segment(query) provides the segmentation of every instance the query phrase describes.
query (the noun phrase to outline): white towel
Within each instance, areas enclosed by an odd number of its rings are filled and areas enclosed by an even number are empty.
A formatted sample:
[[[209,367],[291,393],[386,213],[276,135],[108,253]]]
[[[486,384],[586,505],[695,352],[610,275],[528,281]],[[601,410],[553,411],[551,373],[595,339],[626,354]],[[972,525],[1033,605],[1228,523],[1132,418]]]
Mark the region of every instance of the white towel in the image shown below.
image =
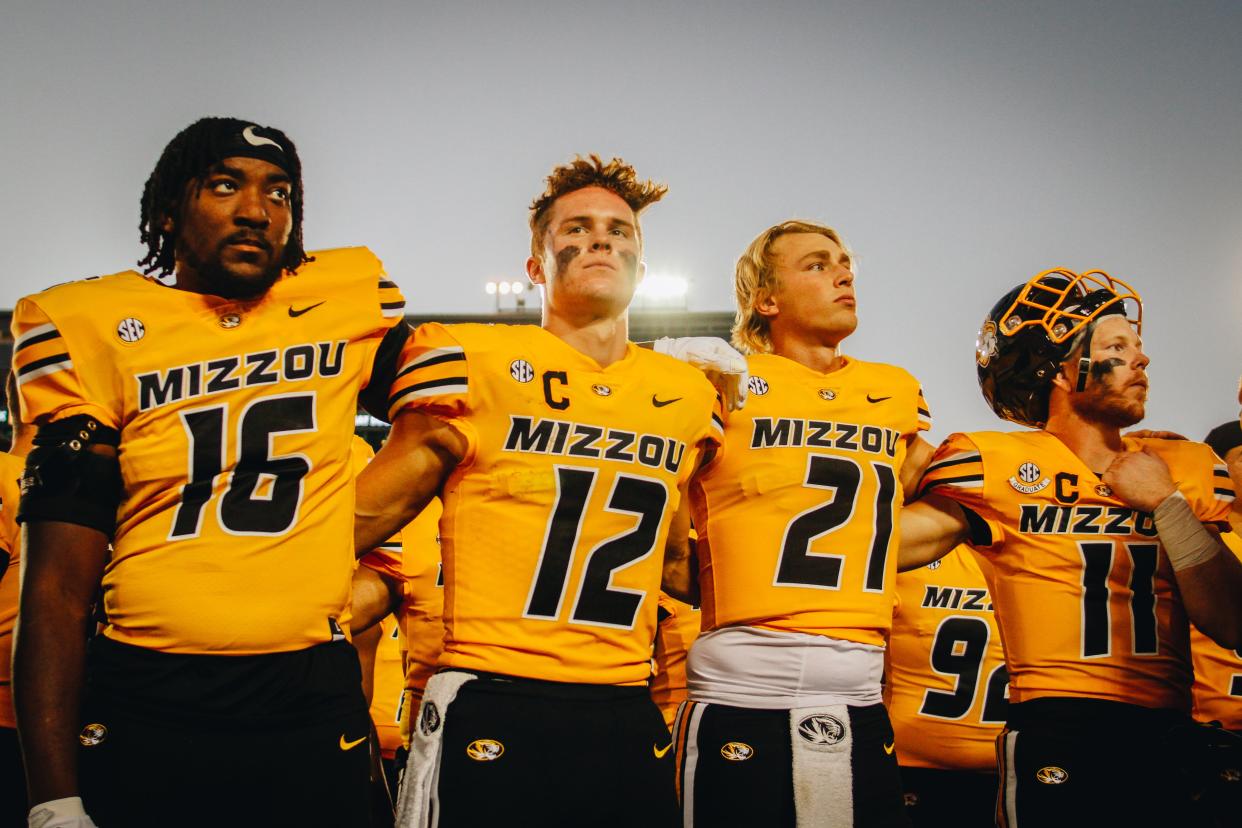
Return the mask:
[[[458,671],[436,673],[427,683],[418,714],[417,723],[412,729],[410,752],[399,793],[396,825],[400,828],[434,828],[438,823],[438,808],[437,793],[444,725],[447,710],[464,684],[477,678],[474,674]]]
[[[848,706],[841,704],[791,709],[790,716],[793,780],[797,828],[853,828],[852,775],[852,735]]]

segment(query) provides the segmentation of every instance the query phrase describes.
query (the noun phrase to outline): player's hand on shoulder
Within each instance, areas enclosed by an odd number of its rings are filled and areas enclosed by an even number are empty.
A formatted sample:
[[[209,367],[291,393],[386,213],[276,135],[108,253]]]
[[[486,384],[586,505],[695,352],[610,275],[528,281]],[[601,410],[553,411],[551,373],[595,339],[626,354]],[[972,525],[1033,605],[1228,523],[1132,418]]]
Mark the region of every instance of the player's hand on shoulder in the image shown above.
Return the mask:
[[[749,375],[746,358],[722,339],[715,337],[684,337],[674,338],[664,337],[654,341],[653,350],[686,362],[704,372],[720,393],[729,412],[743,408],[746,398]]]
[[[1102,477],[1103,482],[1111,488],[1116,496],[1133,508],[1148,512],[1154,511],[1157,506],[1176,490],[1168,466],[1162,458],[1144,449],[1140,451],[1123,452],[1116,457]]]
[[[31,808],[28,815],[28,828],[96,828],[95,822],[85,812],[81,797],[69,797],[41,803]]]

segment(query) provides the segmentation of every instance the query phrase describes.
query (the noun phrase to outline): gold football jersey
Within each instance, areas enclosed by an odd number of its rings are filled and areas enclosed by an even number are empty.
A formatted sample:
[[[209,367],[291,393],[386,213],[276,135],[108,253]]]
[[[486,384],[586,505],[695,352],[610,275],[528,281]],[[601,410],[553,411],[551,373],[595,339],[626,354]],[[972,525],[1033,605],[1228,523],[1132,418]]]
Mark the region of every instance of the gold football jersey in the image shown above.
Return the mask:
[[[1226,650],[1192,626],[1190,642],[1194,674],[1192,715],[1196,720],[1205,722],[1218,721],[1229,730],[1242,731],[1242,650],[1236,651]],[[1233,532],[1222,534],[1222,539],[1234,554],[1242,559],[1242,540]]]
[[[953,435],[938,449],[921,487],[957,501],[971,513],[973,546],[993,564],[987,575],[1004,641],[1013,702],[1043,697],[1097,698],[1157,708],[1190,709],[1191,671],[1187,619],[1151,515],[1128,508],[1061,440],[1044,431],[1004,433],[986,432]],[[1126,450],[1147,449],[1163,458],[1199,520],[1225,526],[1234,495],[1226,472],[1206,445],[1192,442],[1125,438]]]
[[[379,343],[389,329],[403,322],[403,299],[369,250],[354,248],[321,252],[258,299],[239,301],[173,289],[132,271],[65,284],[20,300],[13,316],[14,360],[25,418],[38,425],[76,414],[88,414],[121,432],[119,459],[125,492],[103,581],[106,635],[120,642],[168,652],[250,654],[295,650],[333,639],[349,601],[352,554],[353,477],[350,473],[350,443],[359,392],[368,384]]]
[[[661,592],[658,601],[658,623],[654,647],[652,676],[650,683],[650,693],[653,701],[660,709],[667,726],[671,728],[679,705],[687,696],[687,682],[686,665],[689,649],[700,633],[701,623],[701,612],[699,607],[687,604]]]
[[[24,459],[7,453],[0,453],[0,554],[7,562],[7,568],[0,570],[0,727],[16,728],[11,689],[11,662],[14,624],[18,607],[20,575],[20,531],[15,519],[19,500],[19,482],[24,466]]]
[[[901,368],[849,359],[841,369],[823,374],[779,355],[750,355],[750,394],[745,408],[726,417],[724,447],[692,484],[693,520],[697,528],[704,631],[734,625],[828,636],[883,647],[891,621],[898,529],[895,517],[904,497],[899,474],[906,455],[908,438],[930,427],[930,416],[917,381]]]
[[[425,324],[409,341],[393,391],[392,412],[415,408],[451,422],[468,440],[467,452],[444,485],[441,531],[445,583],[444,614],[446,633],[439,665],[562,682],[640,685],[648,680],[665,540],[685,482],[694,470],[703,445],[720,435],[717,394],[702,373],[684,363],[630,344],[622,360],[604,368],[548,331],[532,326]]]
[[[937,562],[896,576],[896,604],[888,650],[885,698],[894,731],[898,759],[901,766],[957,770],[996,771],[995,742],[1007,715],[1007,679],[1003,650],[985,577],[972,551],[960,546]]]

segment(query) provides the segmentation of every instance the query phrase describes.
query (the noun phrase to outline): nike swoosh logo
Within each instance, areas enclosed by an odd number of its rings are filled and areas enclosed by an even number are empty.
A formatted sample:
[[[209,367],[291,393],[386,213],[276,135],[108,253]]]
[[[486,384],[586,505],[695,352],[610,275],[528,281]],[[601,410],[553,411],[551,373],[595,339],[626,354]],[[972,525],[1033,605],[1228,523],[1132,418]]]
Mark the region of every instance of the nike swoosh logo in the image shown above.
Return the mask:
[[[883,748],[886,754],[891,755],[895,748],[895,742],[883,745]]]
[[[652,405],[657,408],[661,408],[681,400],[682,398],[675,398],[664,400],[659,400],[655,394],[652,395]]]
[[[653,744],[653,751],[655,758],[662,759],[672,747],[672,741],[662,749],[658,748]]]
[[[298,317],[320,306],[326,302],[326,299],[317,303],[301,309],[294,309],[291,305],[288,309],[288,313],[290,317]]]
[[[368,737],[365,736],[353,741],[346,741],[344,734],[342,734],[340,738],[339,746],[342,751],[347,751],[367,741]]]
[[[250,145],[258,147],[268,145],[275,146],[278,150],[282,150],[280,144],[269,138],[254,134],[255,126],[251,125],[243,129],[242,136]]]
[[[888,400],[892,398],[891,396],[878,397],[874,397],[869,394],[865,397],[869,403],[877,403],[882,402]]]

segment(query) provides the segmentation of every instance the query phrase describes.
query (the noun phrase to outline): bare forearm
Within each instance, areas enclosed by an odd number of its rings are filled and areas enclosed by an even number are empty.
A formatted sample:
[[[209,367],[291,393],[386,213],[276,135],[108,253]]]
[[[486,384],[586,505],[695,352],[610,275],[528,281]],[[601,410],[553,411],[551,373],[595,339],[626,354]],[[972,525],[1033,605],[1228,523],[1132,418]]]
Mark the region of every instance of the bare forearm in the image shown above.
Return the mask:
[[[897,571],[906,571],[926,565],[942,557],[968,537],[968,524],[960,506],[945,498],[933,495],[902,508],[900,522],[901,533]]]
[[[1175,579],[1189,619],[1198,629],[1221,646],[1231,650],[1242,648],[1242,564],[1227,549],[1222,548],[1220,553],[1201,564],[1175,572]]]
[[[32,804],[78,795],[77,768],[78,735],[85,674],[86,642],[92,621],[88,607],[70,608],[67,596],[57,590],[27,587],[23,592],[19,619],[15,633],[13,683],[18,728],[29,784],[29,800]]]
[[[700,592],[696,562],[691,543],[678,549],[666,548],[665,560],[661,588],[665,593],[678,600],[691,605],[698,605],[700,601]]]
[[[22,561],[22,587],[18,620],[15,629],[13,684],[17,719],[32,804],[78,795],[77,760],[79,721],[85,682],[86,641],[95,626],[91,611],[100,580],[107,551],[108,537],[95,529],[51,521],[37,521],[24,526],[24,555]]]
[[[374,671],[378,646],[382,635],[382,629],[378,626],[374,626],[362,633],[355,633],[353,640],[354,646],[358,653],[362,676],[362,687],[368,706],[372,703],[374,692]]]
[[[355,573],[352,585],[351,620],[351,634],[357,636],[371,628],[387,615],[396,609],[400,599],[401,585],[367,566],[360,566]]]
[[[466,451],[466,440],[451,425],[422,414],[407,412],[397,418],[387,442],[358,478],[355,512],[355,548],[360,557],[392,536],[421,512],[439,492],[443,483]]]

